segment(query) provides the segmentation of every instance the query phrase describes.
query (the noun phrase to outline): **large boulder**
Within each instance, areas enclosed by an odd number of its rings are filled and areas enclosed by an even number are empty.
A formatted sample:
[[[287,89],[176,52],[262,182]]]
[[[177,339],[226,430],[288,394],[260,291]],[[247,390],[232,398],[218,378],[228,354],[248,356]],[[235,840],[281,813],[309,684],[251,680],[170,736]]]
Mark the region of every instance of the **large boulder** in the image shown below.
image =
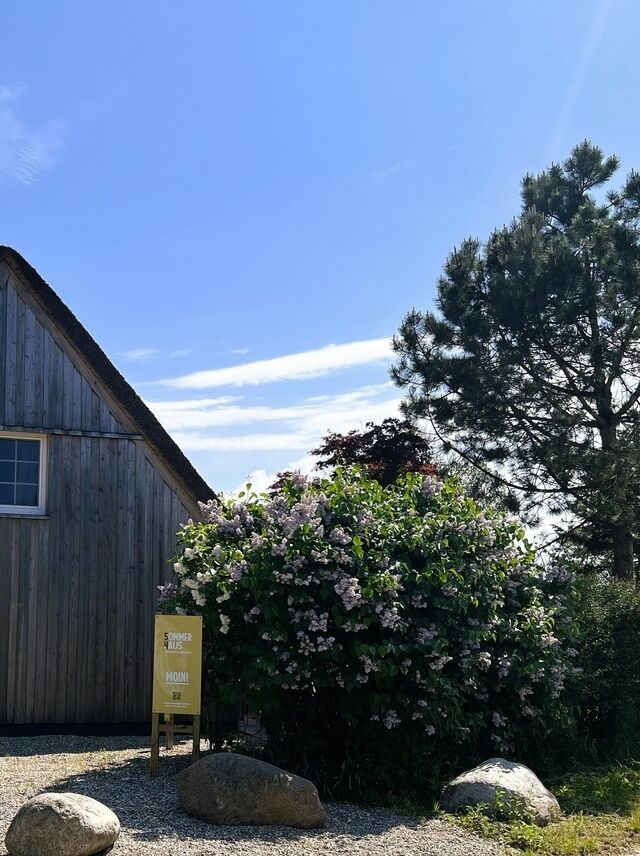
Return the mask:
[[[217,753],[206,756],[177,775],[178,798],[181,806],[188,815],[213,823],[231,825],[266,825],[316,828],[326,825],[326,815],[315,786],[307,780],[257,759],[233,753]]]
[[[494,817],[498,816],[510,819],[527,817],[543,827],[561,814],[556,797],[546,788],[532,770],[521,764],[498,758],[492,758],[474,768],[463,773],[447,785],[442,792],[441,805],[445,811],[456,812],[478,806],[489,816]]]
[[[20,808],[11,823],[5,837],[5,844],[10,856],[89,856],[107,853],[112,847],[120,832],[120,823],[117,816],[103,804],[89,797],[73,793],[43,793],[31,799]]]

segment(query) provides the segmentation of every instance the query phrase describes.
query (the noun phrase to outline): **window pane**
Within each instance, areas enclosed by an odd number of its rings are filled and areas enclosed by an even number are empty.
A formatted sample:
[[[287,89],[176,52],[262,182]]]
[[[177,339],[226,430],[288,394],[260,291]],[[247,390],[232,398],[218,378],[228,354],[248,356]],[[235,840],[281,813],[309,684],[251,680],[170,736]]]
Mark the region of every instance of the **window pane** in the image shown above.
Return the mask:
[[[12,439],[0,439],[0,460],[15,460],[16,441]]]
[[[38,470],[39,468],[37,463],[26,463],[18,462],[16,467],[17,471],[16,481],[20,483],[38,484]]]
[[[0,461],[0,482],[15,482],[15,471],[16,467],[14,462],[10,462]]]
[[[0,504],[5,505],[14,505],[14,484],[4,484],[0,483]]]
[[[29,506],[38,506],[38,489],[37,485],[28,485],[16,484],[16,505]]]
[[[34,462],[38,462],[39,458],[39,450],[40,442],[37,440],[17,440],[17,461]]]
[[[0,432],[0,506],[38,508],[39,494],[39,476],[41,440],[2,437]]]

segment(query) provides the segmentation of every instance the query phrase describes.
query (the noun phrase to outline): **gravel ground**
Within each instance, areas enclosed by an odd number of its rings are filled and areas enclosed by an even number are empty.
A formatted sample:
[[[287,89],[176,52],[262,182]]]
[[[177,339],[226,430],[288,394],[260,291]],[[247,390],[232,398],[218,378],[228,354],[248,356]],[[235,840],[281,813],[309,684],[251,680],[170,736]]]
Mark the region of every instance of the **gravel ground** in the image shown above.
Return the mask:
[[[0,856],[5,856],[4,836],[12,818],[23,802],[44,790],[79,792],[95,798],[109,806],[120,818],[122,830],[112,856],[159,854],[166,856],[326,856],[347,853],[351,856],[499,856],[505,852],[497,845],[471,836],[454,826],[437,820],[419,821],[379,809],[371,810],[344,803],[327,805],[328,824],[325,829],[312,831],[270,827],[218,827],[190,818],[179,809],[172,777],[187,763],[190,746],[186,741],[177,745],[173,752],[162,751],[160,775],[156,780],[150,778],[148,739],[133,737],[110,737],[40,736],[0,739]]]

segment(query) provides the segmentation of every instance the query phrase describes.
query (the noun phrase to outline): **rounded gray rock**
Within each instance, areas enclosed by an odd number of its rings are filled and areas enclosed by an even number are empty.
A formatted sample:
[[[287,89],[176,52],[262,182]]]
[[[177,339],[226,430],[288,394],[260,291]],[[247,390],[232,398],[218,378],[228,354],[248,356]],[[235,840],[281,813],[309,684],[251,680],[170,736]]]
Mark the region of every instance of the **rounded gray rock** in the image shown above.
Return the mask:
[[[238,754],[222,752],[206,756],[177,775],[178,798],[181,806],[187,814],[211,823],[233,825],[263,825],[317,828],[326,825],[326,814],[320,801],[316,787],[310,781],[254,758]]]
[[[463,811],[470,807],[480,806],[485,814],[492,817],[499,816],[511,819],[529,817],[542,827],[561,815],[561,811],[557,799],[543,784],[533,771],[524,765],[499,758],[492,758],[474,768],[463,773],[443,788],[440,802],[443,809],[450,812]]]
[[[108,852],[118,837],[120,830],[120,820],[110,809],[98,801],[83,795],[72,793],[43,793],[30,800],[21,807],[13,819],[6,834],[5,844],[10,856],[94,856]]]

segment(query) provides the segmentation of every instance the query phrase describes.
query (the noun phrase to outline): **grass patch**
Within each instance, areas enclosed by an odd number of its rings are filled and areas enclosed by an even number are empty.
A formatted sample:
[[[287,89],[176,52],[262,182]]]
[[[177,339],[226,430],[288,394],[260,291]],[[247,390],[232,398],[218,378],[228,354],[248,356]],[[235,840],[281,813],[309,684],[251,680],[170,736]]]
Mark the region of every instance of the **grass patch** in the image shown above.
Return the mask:
[[[557,796],[565,817],[543,829],[524,820],[505,822],[490,820],[478,809],[472,809],[455,819],[466,829],[522,851],[527,856],[587,856],[591,854],[624,854],[640,846],[640,763],[615,764],[602,769],[579,772],[550,783],[550,787]]]

